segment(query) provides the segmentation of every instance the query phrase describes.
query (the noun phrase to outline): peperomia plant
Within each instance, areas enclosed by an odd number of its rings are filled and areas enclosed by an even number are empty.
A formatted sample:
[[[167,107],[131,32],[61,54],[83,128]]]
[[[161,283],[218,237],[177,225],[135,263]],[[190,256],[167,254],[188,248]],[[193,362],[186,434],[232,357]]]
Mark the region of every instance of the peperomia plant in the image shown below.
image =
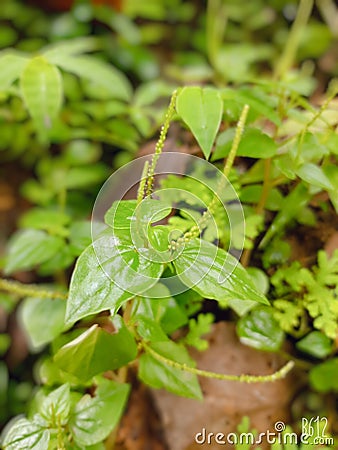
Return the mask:
[[[190,128],[200,145],[205,157],[209,155],[223,115],[223,101],[219,92],[211,88],[190,87],[174,92],[153,157],[136,160],[141,173],[132,172],[138,183],[137,199],[110,201],[114,182],[101,191],[95,206],[92,223],[92,241],[79,256],[72,275],[67,302],[64,293],[25,288],[3,281],[2,287],[27,297],[22,307],[22,319],[30,336],[33,348],[39,348],[47,343],[52,342],[52,356],[42,360],[39,369],[40,381],[45,384],[36,397],[28,419],[17,420],[5,435],[3,445],[6,450],[23,449],[99,449],[117,424],[125,406],[130,388],[128,381],[128,369],[132,367],[144,383],[154,388],[164,388],[173,393],[195,399],[203,399],[197,376],[251,383],[273,381],[285,376],[294,364],[290,361],[278,371],[269,375],[226,375],[198,369],[187,351],[187,344],[203,350],[206,346],[201,336],[211,329],[212,315],[200,313],[205,298],[213,299],[241,314],[259,304],[269,309],[269,303],[261,287],[230,252],[240,255],[245,237],[243,230],[243,213],[236,199],[237,195],[228,180],[239,145],[250,106],[244,106],[235,130],[231,147],[223,169],[210,172],[210,163],[186,154],[182,160],[185,175],[179,181],[197,183],[196,195],[187,188],[180,203],[181,188],[165,187],[171,160],[180,160],[179,154],[162,152],[170,122],[175,112]],[[21,235],[11,245],[7,261],[8,274],[17,267],[28,268],[42,259],[36,255],[21,263],[20,244]],[[171,334],[186,324],[189,333],[174,340]],[[218,224],[214,219],[214,214],[230,232],[218,234]],[[53,324],[41,331],[41,320],[50,321],[51,316]],[[48,235],[41,234],[40,249]],[[181,220],[177,214],[173,216],[173,208],[180,210]],[[30,320],[35,313],[39,323]],[[102,213],[102,206],[111,203]],[[209,176],[211,184],[205,183]]]

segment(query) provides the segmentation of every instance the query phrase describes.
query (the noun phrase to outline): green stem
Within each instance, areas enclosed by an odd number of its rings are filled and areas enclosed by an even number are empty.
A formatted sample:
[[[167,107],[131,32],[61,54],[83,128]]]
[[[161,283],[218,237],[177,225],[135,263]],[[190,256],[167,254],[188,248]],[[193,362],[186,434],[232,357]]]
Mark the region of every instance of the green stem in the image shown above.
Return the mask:
[[[48,291],[40,288],[36,285],[32,284],[28,285],[25,285],[19,282],[11,281],[4,279],[0,279],[0,290],[16,295],[19,297],[34,297],[56,299],[67,299],[67,294],[54,291]]]
[[[147,176],[149,168],[149,161],[146,161],[144,165],[143,169],[139,186],[137,196],[137,204],[140,204],[144,197],[145,193],[145,189],[147,180]]]
[[[283,53],[276,66],[275,71],[275,77],[279,79],[283,78],[288,70],[292,67],[301,39],[303,31],[307,23],[311,13],[313,6],[313,0],[301,0],[298,9],[297,14],[288,37]]]
[[[170,103],[166,113],[164,123],[161,129],[160,136],[156,144],[155,149],[150,166],[149,168],[145,185],[145,195],[147,196],[151,195],[153,187],[154,179],[154,175],[157,163],[160,156],[163,150],[164,145],[167,134],[170,124],[170,123],[175,111],[176,100],[178,92],[178,90],[175,90],[172,95]]]
[[[222,380],[227,381],[235,381],[245,383],[252,383],[271,382],[276,381],[285,377],[290,371],[294,366],[294,361],[289,361],[280,369],[272,374],[266,375],[249,375],[245,374],[239,375],[222,374],[199,369],[191,367],[185,364],[178,363],[163,356],[158,353],[149,346],[142,341],[142,345],[144,348],[154,359],[171,367],[200,376],[210,378]]]

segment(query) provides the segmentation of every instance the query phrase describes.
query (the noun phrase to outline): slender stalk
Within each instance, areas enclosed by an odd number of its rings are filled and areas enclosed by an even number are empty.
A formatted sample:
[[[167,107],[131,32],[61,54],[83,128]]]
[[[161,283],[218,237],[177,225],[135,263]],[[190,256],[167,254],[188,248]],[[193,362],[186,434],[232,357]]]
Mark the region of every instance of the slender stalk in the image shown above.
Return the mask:
[[[145,351],[149,353],[154,359],[171,367],[200,376],[210,378],[222,380],[227,381],[235,381],[245,383],[252,383],[271,382],[276,381],[285,377],[290,371],[294,366],[294,362],[290,360],[280,369],[272,374],[266,375],[250,375],[244,374],[238,375],[222,374],[204,370],[199,369],[191,367],[185,364],[178,363],[163,356],[158,353],[145,343],[143,341],[142,346],[144,347]]]
[[[303,31],[307,23],[313,8],[314,0],[300,0],[300,1],[296,17],[294,21],[285,46],[284,51],[276,66],[275,71],[275,77],[279,79],[284,77],[288,70],[292,67],[301,39]]]
[[[16,295],[19,297],[34,297],[56,299],[62,299],[67,300],[67,294],[55,291],[50,291],[42,289],[36,285],[32,284],[28,285],[23,284],[19,282],[4,279],[0,279],[0,290]]]
[[[144,165],[143,169],[139,186],[137,196],[137,204],[140,204],[144,197],[145,192],[145,188],[147,180],[147,176],[149,168],[149,161],[146,161]]]

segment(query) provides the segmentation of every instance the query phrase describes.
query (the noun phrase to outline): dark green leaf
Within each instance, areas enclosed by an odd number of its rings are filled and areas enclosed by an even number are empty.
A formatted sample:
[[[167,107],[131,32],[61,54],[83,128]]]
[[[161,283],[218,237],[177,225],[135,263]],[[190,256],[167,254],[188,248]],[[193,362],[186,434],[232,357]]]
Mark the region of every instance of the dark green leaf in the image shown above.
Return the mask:
[[[35,122],[38,132],[42,138],[46,138],[47,130],[51,128],[54,120],[57,116],[61,107],[63,96],[62,81],[60,73],[58,69],[41,56],[36,56],[26,66],[20,78],[20,85],[25,102],[28,109]]]
[[[296,347],[301,351],[315,357],[320,358],[324,358],[328,356],[332,351],[332,341],[324,334],[318,331],[314,331],[305,336],[304,338],[297,342]]]
[[[22,322],[32,348],[37,349],[50,342],[62,332],[65,328],[64,322],[66,307],[66,301],[61,299],[53,299],[27,298],[23,303],[20,310]]]
[[[274,319],[273,312],[263,307],[254,309],[251,313],[239,319],[237,326],[237,332],[241,342],[245,344],[260,350],[271,351],[278,351],[283,343],[284,337],[284,333],[280,328],[277,321]]]
[[[3,442],[3,445],[6,450],[49,450],[49,445],[50,435],[49,430],[45,429],[39,425],[32,422],[26,419],[22,418],[15,421],[7,433]]]
[[[176,103],[176,108],[179,115],[191,130],[200,146],[206,159],[209,158],[214,141],[221,122],[223,110],[223,103],[218,91],[212,88],[186,87],[179,92]]]
[[[123,412],[129,393],[130,387],[126,384],[119,384],[105,379],[101,379],[94,398],[87,394],[78,402],[71,416],[69,426],[75,441],[78,445],[86,447],[103,441],[111,432],[115,428],[119,421]]]
[[[27,229],[14,234],[10,241],[9,246],[7,259],[5,267],[5,272],[8,274],[18,270],[26,270],[31,269],[53,257],[64,244],[64,240],[56,236],[52,236],[43,231]]]
[[[141,356],[139,363],[139,378],[145,383],[155,388],[163,388],[175,394],[190,398],[198,399],[202,399],[202,393],[199,385],[197,376],[188,372],[178,369],[156,359],[149,353],[146,353]],[[165,342],[155,342],[150,346],[154,351],[163,357],[171,361],[175,361],[189,366],[194,368],[194,362],[190,357],[185,348],[171,341]]]
[[[264,295],[256,290],[250,277],[245,270],[233,256],[221,249],[203,240],[195,239],[187,243],[182,253],[173,262],[179,277],[184,284],[190,288],[195,290],[204,297],[217,300],[231,300],[235,299],[256,301],[261,303],[268,304],[268,302]]]
[[[137,352],[137,347],[134,339],[124,324],[121,316],[115,316],[113,322],[116,332],[111,334],[96,325],[94,325],[75,339],[64,346],[56,353],[54,360],[59,367],[66,372],[70,373],[81,380],[88,380],[93,376],[108,370],[114,370],[125,365],[129,362],[135,359]]]
[[[326,361],[321,364],[315,366],[310,372],[309,378],[311,384],[317,391],[325,393],[331,391],[338,392],[338,358],[333,358],[333,359]]]

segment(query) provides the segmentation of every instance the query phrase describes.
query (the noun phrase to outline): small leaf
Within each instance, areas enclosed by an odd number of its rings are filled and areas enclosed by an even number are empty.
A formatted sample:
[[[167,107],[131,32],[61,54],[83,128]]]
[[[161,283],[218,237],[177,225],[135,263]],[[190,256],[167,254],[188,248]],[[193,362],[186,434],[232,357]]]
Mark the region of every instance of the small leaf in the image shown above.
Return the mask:
[[[20,315],[23,326],[29,338],[30,344],[33,349],[38,349],[42,346],[50,342],[62,332],[65,330],[64,322],[66,307],[66,301],[61,299],[52,299],[26,298],[20,308]]]
[[[56,428],[60,423],[65,424],[67,423],[70,411],[71,400],[70,395],[70,389],[69,384],[64,384],[47,395],[42,402],[40,409],[40,414],[47,422],[51,422]]]
[[[332,349],[332,341],[324,334],[318,331],[314,331],[305,336],[304,338],[297,342],[296,347],[301,351],[315,357],[320,358],[325,358],[331,353]]]
[[[0,64],[1,68],[0,77],[0,91],[4,91],[18,78],[19,78],[25,66],[27,65],[28,59],[17,54],[11,53],[3,53],[0,57]]]
[[[325,393],[331,391],[338,392],[338,358],[334,358],[317,365],[311,369],[309,376],[310,383],[317,391]]]
[[[50,432],[39,425],[32,422],[26,419],[22,418],[23,419],[16,420],[7,433],[3,442],[3,447],[7,450],[48,450],[49,448]]]
[[[131,87],[129,81],[122,73],[112,66],[91,56],[79,56],[73,57],[71,56],[61,55],[53,57],[53,62],[58,66],[64,70],[79,76],[81,78],[86,78],[98,85],[103,85],[114,98],[124,100],[129,100],[131,96]]]
[[[109,380],[101,379],[98,384],[96,394],[93,398],[87,394],[78,402],[70,419],[69,426],[75,441],[78,445],[86,447],[104,441],[118,423],[124,410],[125,405],[129,394],[130,386],[126,384],[119,384]]]
[[[28,230],[22,230],[14,234],[9,243],[8,254],[5,269],[5,273],[8,274],[18,270],[29,270],[53,257],[64,244],[64,240],[56,236],[51,236],[43,231],[26,229]]]
[[[137,316],[137,329],[138,333],[144,340],[152,342],[166,341],[168,338],[164,332],[159,324],[154,320],[148,317],[144,316]]]
[[[296,172],[299,177],[308,183],[314,186],[317,186],[323,189],[328,190],[333,190],[333,186],[321,167],[315,165],[311,163],[306,163],[301,166]]]
[[[251,313],[239,319],[237,326],[237,332],[241,342],[256,349],[268,351],[278,351],[283,343],[284,337],[284,333],[280,328],[277,321],[273,318],[273,312],[263,307],[254,309]]]
[[[116,334],[111,334],[96,325],[94,325],[75,339],[59,349],[54,358],[55,362],[62,370],[71,374],[82,380],[86,381],[96,375],[108,370],[114,370],[125,365],[129,362],[135,359],[137,352],[137,347],[134,339],[124,324],[121,316],[117,316],[112,320],[116,330]]]
[[[218,91],[212,88],[186,87],[179,92],[176,103],[176,108],[179,115],[192,131],[201,148],[206,159],[209,158],[214,141],[221,122],[223,110],[223,103]]]
[[[188,372],[176,368],[164,362],[160,362],[149,353],[146,353],[141,356],[139,363],[139,378],[145,383],[157,389],[163,388],[175,394],[190,398],[198,399],[202,399],[202,393],[199,385],[197,376]],[[175,361],[179,363],[194,367],[194,362],[190,357],[185,348],[171,341],[165,342],[156,342],[152,343],[151,347],[155,352],[171,361]]]
[[[25,103],[35,123],[38,132],[42,138],[46,138],[48,129],[51,129],[53,122],[57,116],[61,108],[63,95],[62,80],[59,70],[53,65],[48,62],[45,58],[39,56],[33,58],[26,66],[21,75],[20,81],[20,85]]]
[[[204,240],[195,239],[187,243],[181,254],[173,262],[177,272],[178,276],[185,285],[192,289],[197,291],[201,296],[211,299],[219,300],[231,300],[235,299],[244,300],[253,300],[265,304],[269,304],[264,295],[256,290],[250,277],[245,270],[233,256],[223,250]]]

